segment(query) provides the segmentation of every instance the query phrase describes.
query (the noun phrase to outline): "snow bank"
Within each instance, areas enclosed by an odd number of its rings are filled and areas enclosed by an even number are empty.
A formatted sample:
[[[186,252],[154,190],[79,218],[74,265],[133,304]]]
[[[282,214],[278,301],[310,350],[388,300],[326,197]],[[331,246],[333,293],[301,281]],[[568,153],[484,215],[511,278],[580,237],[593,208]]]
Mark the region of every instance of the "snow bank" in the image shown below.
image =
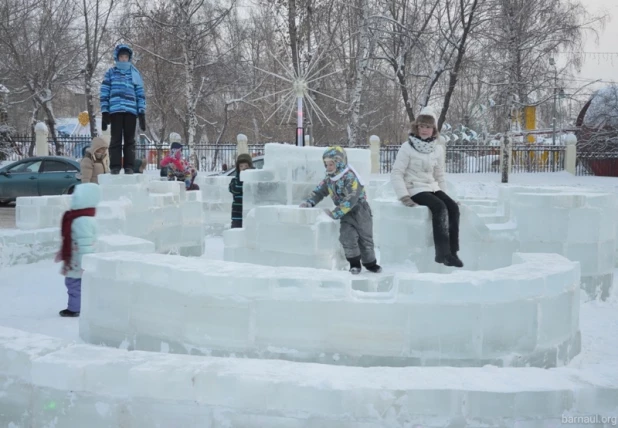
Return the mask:
[[[419,424],[425,427],[462,426],[510,426],[516,424],[547,426],[559,423],[563,417],[578,415],[603,415],[611,425],[616,419],[617,374],[615,368],[611,379],[598,377],[566,368],[546,370],[534,368],[456,368],[450,367],[364,368],[281,361],[207,357],[126,351],[87,345],[75,345],[56,339],[0,327],[0,381],[5,387],[0,397],[0,420],[11,426],[101,427],[118,426],[129,428],[182,426],[188,428],[239,426],[250,428],[316,426],[327,428],[363,428],[402,427]]]
[[[410,274],[351,276],[347,272],[300,268],[273,267],[171,256],[120,252],[85,256],[80,337],[87,342],[142,350],[221,355],[238,355],[367,366],[426,365],[479,366],[483,365],[552,367],[568,363],[580,350],[579,317],[579,265],[553,254],[514,254],[512,266],[488,272],[461,271],[450,275],[434,274]]]

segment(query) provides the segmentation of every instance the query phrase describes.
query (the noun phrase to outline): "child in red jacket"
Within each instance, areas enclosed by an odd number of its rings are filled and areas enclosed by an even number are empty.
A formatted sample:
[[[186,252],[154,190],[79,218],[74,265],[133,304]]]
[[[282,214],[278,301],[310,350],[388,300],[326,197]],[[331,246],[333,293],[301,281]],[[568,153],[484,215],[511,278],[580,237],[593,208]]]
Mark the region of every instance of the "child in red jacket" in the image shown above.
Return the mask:
[[[184,181],[186,186],[187,190],[199,190],[199,187],[194,182],[197,172],[190,164],[188,161],[183,158],[182,152],[183,146],[177,142],[173,142],[170,148],[170,153],[161,161],[161,168],[167,168],[167,172],[168,180],[173,181]]]

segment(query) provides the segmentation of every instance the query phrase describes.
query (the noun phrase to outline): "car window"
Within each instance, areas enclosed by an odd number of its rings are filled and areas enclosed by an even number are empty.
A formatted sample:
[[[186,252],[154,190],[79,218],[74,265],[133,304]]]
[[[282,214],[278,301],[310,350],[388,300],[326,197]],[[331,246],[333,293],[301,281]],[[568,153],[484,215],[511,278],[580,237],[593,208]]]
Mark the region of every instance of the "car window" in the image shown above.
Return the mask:
[[[65,162],[56,160],[45,160],[43,167],[43,172],[64,172],[76,170],[73,166]]]
[[[41,165],[42,161],[31,161],[29,162],[24,162],[20,164],[14,166],[8,169],[8,172],[13,173],[34,173],[38,172]]]

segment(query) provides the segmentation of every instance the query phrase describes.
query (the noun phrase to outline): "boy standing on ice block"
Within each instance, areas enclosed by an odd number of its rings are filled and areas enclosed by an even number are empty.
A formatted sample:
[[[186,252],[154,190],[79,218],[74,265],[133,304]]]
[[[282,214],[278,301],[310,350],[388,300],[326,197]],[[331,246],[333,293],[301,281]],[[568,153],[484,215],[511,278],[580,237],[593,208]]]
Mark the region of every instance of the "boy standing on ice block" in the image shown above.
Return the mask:
[[[306,201],[299,206],[304,208],[316,206],[324,197],[330,196],[336,206],[333,211],[325,210],[332,219],[341,219],[340,235],[339,239],[344,249],[346,257],[350,265],[350,272],[358,275],[361,271],[361,261],[367,270],[376,273],[382,272],[382,268],[378,265],[374,251],[372,213],[366,197],[363,182],[352,166],[348,164],[346,152],[342,147],[336,146],[327,148],[323,155],[323,159],[326,170],[326,177],[317,186]]]
[[[65,277],[65,283],[68,295],[68,307],[58,313],[63,317],[79,317],[81,307],[81,284],[82,270],[81,263],[83,255],[94,253],[97,236],[96,221],[95,222],[96,207],[100,200],[100,190],[98,185],[93,183],[86,183],[75,186],[72,196],[71,209],[63,214],[61,226],[62,246],[56,256],[55,262],[63,262],[61,272]]]
[[[253,169],[252,159],[249,154],[244,153],[238,156],[236,162],[236,174],[229,184],[229,190],[233,197],[231,217],[232,221],[231,228],[243,228],[243,183],[240,179],[240,172],[249,169]]]

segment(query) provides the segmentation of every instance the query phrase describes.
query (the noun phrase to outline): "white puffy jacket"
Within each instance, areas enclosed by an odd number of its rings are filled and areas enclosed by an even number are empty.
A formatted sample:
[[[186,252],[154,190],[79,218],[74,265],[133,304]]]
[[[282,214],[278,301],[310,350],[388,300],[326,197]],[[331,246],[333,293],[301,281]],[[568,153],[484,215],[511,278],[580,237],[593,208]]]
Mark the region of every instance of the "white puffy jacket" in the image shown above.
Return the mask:
[[[413,148],[407,140],[399,150],[392,168],[391,177],[391,182],[398,199],[407,196],[413,196],[422,192],[435,192],[441,190],[446,192],[445,171],[445,150],[443,145],[437,143],[434,151],[428,154],[422,153]]]

